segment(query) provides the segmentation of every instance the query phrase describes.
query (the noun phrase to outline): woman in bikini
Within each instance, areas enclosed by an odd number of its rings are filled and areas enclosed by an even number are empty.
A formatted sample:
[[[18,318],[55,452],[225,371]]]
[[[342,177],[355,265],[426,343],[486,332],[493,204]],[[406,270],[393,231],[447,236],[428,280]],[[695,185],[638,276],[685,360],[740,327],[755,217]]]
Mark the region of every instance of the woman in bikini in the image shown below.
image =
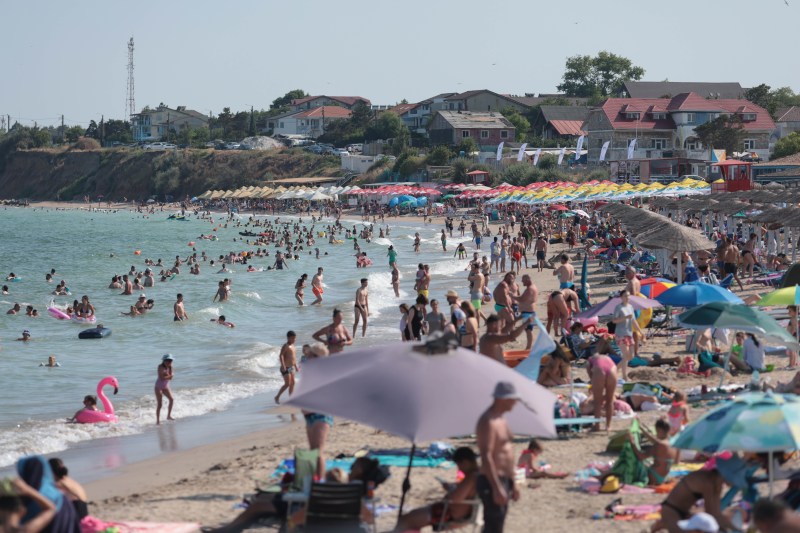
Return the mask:
[[[348,329],[343,324],[343,316],[340,309],[333,309],[333,322],[316,332],[312,336],[316,341],[321,342],[328,347],[330,354],[343,352],[345,346],[352,344],[352,338]]]
[[[566,327],[566,324],[569,317],[570,311],[569,307],[561,290],[553,291],[547,301],[547,324],[546,329],[549,334],[551,331],[551,325],[553,329],[553,334],[557,336],[562,333],[562,329]]]
[[[592,388],[594,413],[594,418],[599,418],[604,406],[606,417],[606,432],[610,427],[611,419],[614,413],[615,392],[617,384],[617,368],[614,362],[608,354],[610,347],[607,341],[603,341],[598,344],[597,353],[589,358],[586,366]],[[599,424],[595,424],[593,430],[599,430]]]
[[[297,281],[295,287],[296,292],[295,297],[301,307],[304,305],[304,289],[306,286],[306,282],[308,275],[304,273]]]
[[[173,367],[172,369],[173,355],[167,354],[162,357],[162,362],[157,369],[158,377],[155,386],[155,394],[157,403],[156,410],[156,415],[157,425],[160,425],[160,415],[164,395],[168,400],[168,407],[167,420],[174,420],[171,415],[173,407],[174,401],[171,391],[169,387],[170,383],[173,378]]]
[[[555,350],[551,352],[549,361],[542,366],[537,382],[541,385],[547,387],[551,387],[568,384],[570,380],[569,376],[571,371],[570,362],[560,345],[557,344]]]
[[[478,329],[477,314],[474,307],[471,302],[463,301],[460,306],[466,317],[466,319],[463,324],[459,326],[461,339],[461,346],[477,352],[478,350]]]

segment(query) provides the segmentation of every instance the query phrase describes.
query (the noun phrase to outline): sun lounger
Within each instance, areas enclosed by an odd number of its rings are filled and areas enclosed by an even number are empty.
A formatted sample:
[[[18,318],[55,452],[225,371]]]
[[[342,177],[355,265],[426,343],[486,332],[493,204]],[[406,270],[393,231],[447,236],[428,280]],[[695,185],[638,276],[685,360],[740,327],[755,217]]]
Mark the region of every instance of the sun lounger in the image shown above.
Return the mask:
[[[559,427],[572,426],[581,426],[597,424],[603,421],[601,418],[587,417],[580,417],[576,418],[569,418],[555,419],[554,424],[557,428]]]

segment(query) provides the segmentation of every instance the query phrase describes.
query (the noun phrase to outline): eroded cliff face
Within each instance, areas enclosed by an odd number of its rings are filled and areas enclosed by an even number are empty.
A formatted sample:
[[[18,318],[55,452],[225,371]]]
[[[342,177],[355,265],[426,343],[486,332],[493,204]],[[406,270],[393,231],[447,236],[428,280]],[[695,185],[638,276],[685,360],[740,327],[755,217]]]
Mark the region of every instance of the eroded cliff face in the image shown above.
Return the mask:
[[[143,200],[153,196],[163,197],[168,194],[178,198],[200,194],[209,189],[230,189],[250,185],[263,185],[266,181],[290,177],[335,175],[339,169],[338,158],[312,154],[299,150],[269,151],[224,151],[202,150],[152,151],[125,149],[102,149],[79,151],[27,150],[10,153],[0,168],[0,199],[60,200],[78,200],[87,195],[93,199],[100,195],[109,200]]]

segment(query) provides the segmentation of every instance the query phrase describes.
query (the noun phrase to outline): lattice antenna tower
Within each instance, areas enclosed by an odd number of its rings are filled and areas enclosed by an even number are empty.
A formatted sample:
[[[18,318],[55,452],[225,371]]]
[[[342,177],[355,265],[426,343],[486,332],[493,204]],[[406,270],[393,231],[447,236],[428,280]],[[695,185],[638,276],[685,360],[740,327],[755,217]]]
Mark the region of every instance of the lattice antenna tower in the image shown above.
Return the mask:
[[[127,69],[128,73],[126,103],[126,111],[129,118],[136,113],[134,90],[134,62],[133,58],[134,50],[134,40],[132,36],[128,43],[128,60]]]

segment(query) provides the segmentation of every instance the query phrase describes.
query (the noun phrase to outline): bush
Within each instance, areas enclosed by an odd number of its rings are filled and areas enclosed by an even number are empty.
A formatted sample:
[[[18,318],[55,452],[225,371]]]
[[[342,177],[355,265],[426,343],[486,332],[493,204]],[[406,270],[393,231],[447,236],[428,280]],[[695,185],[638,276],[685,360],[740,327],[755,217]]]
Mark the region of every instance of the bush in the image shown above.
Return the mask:
[[[78,150],[97,150],[101,148],[100,143],[95,139],[87,137],[80,137],[72,146],[73,149]]]
[[[434,148],[428,155],[426,159],[426,164],[433,166],[442,166],[447,165],[452,155],[450,151],[447,147],[443,145],[439,145]]]

